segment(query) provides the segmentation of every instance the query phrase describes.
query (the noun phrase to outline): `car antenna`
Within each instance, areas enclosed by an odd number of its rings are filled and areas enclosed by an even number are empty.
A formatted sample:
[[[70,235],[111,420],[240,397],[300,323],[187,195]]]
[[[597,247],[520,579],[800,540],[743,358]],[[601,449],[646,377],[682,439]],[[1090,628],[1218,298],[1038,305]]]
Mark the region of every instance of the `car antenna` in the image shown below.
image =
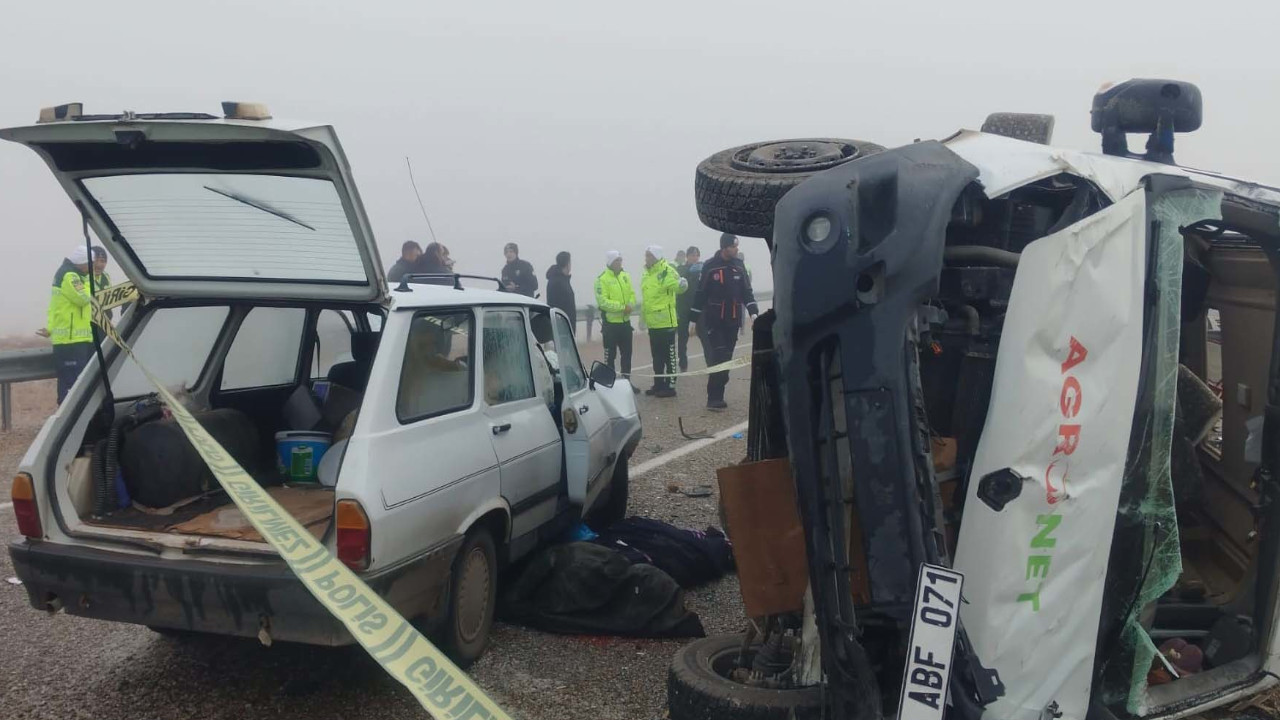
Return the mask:
[[[410,159],[407,155],[405,159],[411,185],[414,192],[423,215],[433,242],[437,242],[432,225],[417,187],[412,168]]]

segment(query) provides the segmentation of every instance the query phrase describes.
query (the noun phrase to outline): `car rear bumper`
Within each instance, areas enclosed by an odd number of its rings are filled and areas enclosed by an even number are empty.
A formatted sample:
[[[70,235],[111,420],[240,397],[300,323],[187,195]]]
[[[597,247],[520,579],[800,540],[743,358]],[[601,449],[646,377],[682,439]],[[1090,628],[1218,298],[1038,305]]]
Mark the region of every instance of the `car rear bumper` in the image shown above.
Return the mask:
[[[283,562],[259,565],[150,557],[41,541],[20,540],[10,544],[9,549],[17,577],[22,580],[33,608],[48,610],[60,607],[69,614],[97,619],[216,634],[256,638],[265,626],[272,640],[323,645],[346,645],[354,641],[345,628],[316,600]],[[460,535],[408,561],[362,576],[363,580],[407,618],[435,613],[441,608],[453,558],[461,540]]]

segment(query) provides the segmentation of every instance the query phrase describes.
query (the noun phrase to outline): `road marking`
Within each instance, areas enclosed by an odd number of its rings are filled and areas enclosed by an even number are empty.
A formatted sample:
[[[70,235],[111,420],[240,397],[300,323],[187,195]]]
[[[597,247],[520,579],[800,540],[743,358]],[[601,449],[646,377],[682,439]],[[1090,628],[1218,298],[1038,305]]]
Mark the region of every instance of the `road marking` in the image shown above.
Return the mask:
[[[0,503],[0,510],[2,510],[10,508],[13,506],[13,502],[2,502],[4,503]]]
[[[640,464],[630,469],[631,476],[638,477],[643,475],[686,455],[697,451],[747,429],[748,425],[747,420],[721,431],[711,437],[693,442]]]

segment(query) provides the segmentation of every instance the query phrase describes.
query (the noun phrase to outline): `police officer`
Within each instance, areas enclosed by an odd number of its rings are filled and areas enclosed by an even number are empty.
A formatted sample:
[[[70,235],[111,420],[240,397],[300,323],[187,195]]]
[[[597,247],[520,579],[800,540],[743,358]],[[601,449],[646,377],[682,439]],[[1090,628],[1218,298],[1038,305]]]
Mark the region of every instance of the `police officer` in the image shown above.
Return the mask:
[[[532,265],[519,257],[519,246],[514,242],[508,242],[504,248],[504,255],[506,262],[501,271],[501,279],[504,288],[508,291],[532,297],[536,296],[539,284]]]
[[[601,314],[602,338],[606,354],[606,362],[611,369],[617,369],[614,364],[620,361],[621,377],[629,380],[631,369],[633,330],[630,320],[636,301],[635,291],[628,274],[624,271],[621,253],[615,250],[606,252],[606,268],[597,278],[594,285],[596,304]],[[632,388],[638,394],[638,389]]]
[[[753,319],[758,313],[749,276],[742,261],[738,257],[738,240],[736,236],[726,233],[721,235],[719,252],[704,263],[696,295],[691,311],[691,320],[696,323],[705,344],[706,361],[709,367],[732,359],[739,332],[743,306]],[[708,396],[707,409],[722,410],[727,407],[724,396],[730,373],[726,370],[709,375],[707,388]]]
[[[690,324],[691,310],[695,297],[702,269],[700,250],[695,246],[690,246],[685,253],[686,263],[677,269],[690,290],[677,296],[676,302],[678,323],[677,328],[677,349],[679,368],[682,373],[688,369],[688,343],[690,332]]]
[[[675,374],[677,368],[676,331],[678,320],[676,305],[677,296],[688,289],[688,284],[675,267],[665,259],[663,247],[651,244],[645,251],[645,269],[641,283],[642,314],[648,330],[655,378],[653,386],[645,393],[660,398],[676,397],[675,378],[662,376]]]
[[[53,277],[50,302],[48,307],[46,328],[52,343],[57,376],[58,404],[63,401],[67,393],[94,354],[94,336],[91,323],[92,309],[88,275],[92,271],[89,250],[80,244],[65,258]]]

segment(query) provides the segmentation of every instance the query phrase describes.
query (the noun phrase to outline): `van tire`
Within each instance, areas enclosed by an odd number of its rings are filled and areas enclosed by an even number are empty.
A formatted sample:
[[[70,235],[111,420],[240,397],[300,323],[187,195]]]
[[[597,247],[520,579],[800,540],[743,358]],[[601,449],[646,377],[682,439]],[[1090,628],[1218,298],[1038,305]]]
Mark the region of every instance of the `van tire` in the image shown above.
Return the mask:
[[[599,532],[626,518],[629,492],[629,477],[628,458],[624,456],[618,459],[611,481],[608,498],[591,511],[585,519],[586,525]]]
[[[697,640],[679,649],[673,657],[668,674],[668,710],[670,720],[816,720],[822,716],[822,701],[821,688],[817,686],[795,689],[772,689],[750,686],[731,680],[721,672],[726,661],[732,662],[741,648],[744,635],[734,634],[709,637]]]
[[[446,618],[440,630],[442,644],[446,652],[460,668],[466,669],[481,656],[489,643],[496,607],[498,574],[496,548],[490,531],[484,527],[475,527],[467,535],[454,561],[449,584],[449,603]]]
[[[695,171],[695,206],[702,224],[718,231],[748,237],[772,239],[775,205],[786,193],[813,175],[835,166],[883,151],[883,146],[859,140],[819,138],[754,143],[721,151],[702,161]],[[783,166],[772,166],[760,160],[783,153],[800,153],[814,151],[817,157],[785,160]]]

